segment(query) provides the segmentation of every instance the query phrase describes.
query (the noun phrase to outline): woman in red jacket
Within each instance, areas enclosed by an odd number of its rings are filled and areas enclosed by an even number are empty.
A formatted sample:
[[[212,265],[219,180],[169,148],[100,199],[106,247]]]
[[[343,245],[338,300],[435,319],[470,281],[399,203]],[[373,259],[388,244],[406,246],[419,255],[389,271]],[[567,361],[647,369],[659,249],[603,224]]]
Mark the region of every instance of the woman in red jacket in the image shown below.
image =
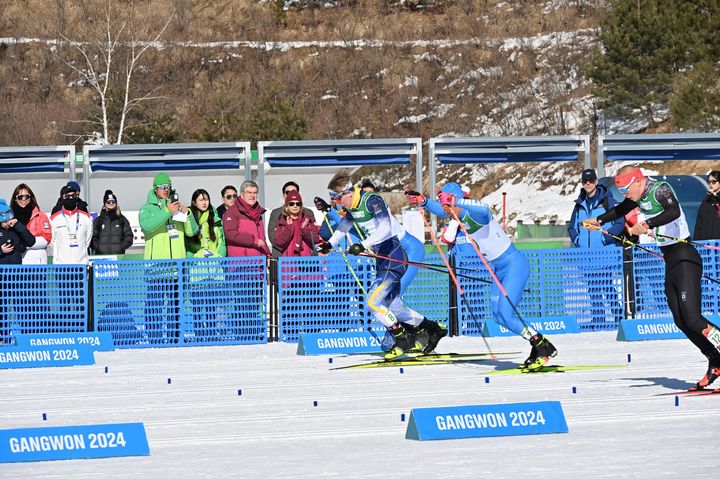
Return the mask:
[[[35,238],[35,244],[27,249],[23,255],[22,264],[47,264],[47,247],[52,238],[52,230],[50,222],[46,214],[40,210],[34,194],[30,187],[23,183],[21,183],[14,189],[11,201],[11,205],[15,218],[26,226],[28,230]]]
[[[288,192],[285,198],[285,205],[283,211],[276,224],[275,231],[275,245],[283,250],[282,256],[309,256],[317,254],[314,246],[318,243],[319,237],[318,229],[314,223],[314,218],[308,216],[303,210],[303,205],[301,196],[298,191],[293,190]]]

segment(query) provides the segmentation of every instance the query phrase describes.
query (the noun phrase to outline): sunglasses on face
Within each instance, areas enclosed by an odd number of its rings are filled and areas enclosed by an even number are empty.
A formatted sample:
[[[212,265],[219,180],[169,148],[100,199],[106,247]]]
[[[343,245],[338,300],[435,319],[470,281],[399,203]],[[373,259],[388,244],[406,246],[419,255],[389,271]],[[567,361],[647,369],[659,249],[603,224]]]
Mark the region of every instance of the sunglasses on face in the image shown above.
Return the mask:
[[[105,202],[105,204],[114,205],[118,203],[114,200],[109,200]]]
[[[170,185],[157,185],[156,188],[162,190],[168,191],[172,189],[172,186]]]
[[[234,199],[235,199],[239,196],[236,194],[227,194],[226,196],[225,194],[225,199],[229,200]]]
[[[79,196],[76,194],[72,193],[70,194],[66,194],[61,197],[64,199],[69,199],[76,198]]]
[[[292,201],[287,203],[289,207],[290,205],[291,207],[295,206],[302,207],[303,205],[303,203],[301,202],[294,202]]]
[[[583,180],[582,183],[583,185],[588,184],[592,184],[596,183],[592,180]]]
[[[711,179],[707,182],[710,184],[717,184],[718,182],[717,180]]]
[[[33,197],[31,195],[27,194],[20,194],[15,196],[15,199],[19,201],[24,200],[29,200]]]
[[[350,187],[341,192],[335,192],[333,191],[329,192],[329,196],[331,200],[335,201],[339,201],[343,196],[349,193],[354,192],[354,187]]]

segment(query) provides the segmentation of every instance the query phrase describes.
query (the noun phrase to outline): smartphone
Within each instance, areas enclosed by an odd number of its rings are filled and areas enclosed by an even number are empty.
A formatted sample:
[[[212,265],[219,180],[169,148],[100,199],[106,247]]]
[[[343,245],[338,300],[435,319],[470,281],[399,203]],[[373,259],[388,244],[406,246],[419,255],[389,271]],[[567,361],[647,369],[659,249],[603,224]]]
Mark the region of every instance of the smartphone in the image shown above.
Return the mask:
[[[170,196],[170,202],[174,203],[179,201],[179,194],[178,196],[177,192],[173,191]]]
[[[12,244],[12,240],[11,239],[7,239],[4,244],[6,245],[10,245]]]

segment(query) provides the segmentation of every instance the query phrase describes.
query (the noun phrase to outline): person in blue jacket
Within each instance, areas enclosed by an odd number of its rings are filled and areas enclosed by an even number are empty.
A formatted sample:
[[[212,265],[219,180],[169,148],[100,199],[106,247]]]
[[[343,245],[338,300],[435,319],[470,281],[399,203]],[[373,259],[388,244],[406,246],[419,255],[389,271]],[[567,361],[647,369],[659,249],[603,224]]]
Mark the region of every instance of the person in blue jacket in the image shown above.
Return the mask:
[[[444,185],[438,194],[439,201],[430,199],[415,191],[405,190],[411,204],[416,204],[427,209],[441,218],[452,218],[443,231],[442,236],[443,241],[451,245],[453,249],[462,248],[462,255],[468,255],[465,249],[472,250],[476,256],[475,248],[470,241],[474,242],[491,265],[494,273],[508,295],[503,294],[499,285],[494,282],[491,288],[492,316],[493,320],[529,342],[532,350],[522,366],[531,370],[539,369],[557,354],[557,350],[551,342],[531,326],[518,317],[515,311],[522,298],[530,270],[530,265],[525,255],[514,246],[492,215],[488,205],[478,200],[467,198],[461,186],[453,181]],[[455,216],[461,221],[469,235],[468,239]]]
[[[573,245],[580,248],[597,248],[615,245],[617,240],[596,229],[590,230],[582,227],[582,222],[590,218],[594,218],[611,210],[617,203],[608,189],[603,185],[598,183],[597,173],[592,169],[585,169],[581,174],[582,189],[575,203],[568,227],[568,232]],[[618,237],[622,234],[625,225],[624,218],[620,217],[609,225],[608,232]]]

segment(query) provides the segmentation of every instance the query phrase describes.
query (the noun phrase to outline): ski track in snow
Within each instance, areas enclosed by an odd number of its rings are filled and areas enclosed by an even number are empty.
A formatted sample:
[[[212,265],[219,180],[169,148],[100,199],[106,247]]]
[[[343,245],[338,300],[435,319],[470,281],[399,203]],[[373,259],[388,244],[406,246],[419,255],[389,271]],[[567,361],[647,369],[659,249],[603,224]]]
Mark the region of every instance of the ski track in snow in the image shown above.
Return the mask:
[[[134,457],[10,464],[0,465],[2,478],[211,477],[325,477],[414,478],[419,476],[512,478],[530,475],[561,477],[711,477],[715,474],[720,402],[718,397],[681,397],[677,407],[674,395],[657,395],[688,387],[703,374],[707,363],[687,340],[624,343],[615,340],[615,331],[551,336],[560,353],[552,365],[625,365],[617,369],[526,375],[485,375],[494,369],[510,367],[524,360],[528,348],[520,338],[489,338],[491,346],[497,352],[523,351],[515,355],[484,358],[459,364],[387,368],[340,370],[331,368],[372,360],[369,356],[323,356],[297,357],[295,344],[126,350],[95,353],[97,365],[68,368],[0,370],[4,388],[2,429],[130,422],[144,422],[151,453],[149,457]],[[466,439],[422,442],[404,439],[407,423],[400,420],[401,413],[409,419],[411,408],[541,401],[560,400],[570,432],[565,434]],[[440,343],[439,352],[484,352],[484,344],[480,338],[447,338]]]

